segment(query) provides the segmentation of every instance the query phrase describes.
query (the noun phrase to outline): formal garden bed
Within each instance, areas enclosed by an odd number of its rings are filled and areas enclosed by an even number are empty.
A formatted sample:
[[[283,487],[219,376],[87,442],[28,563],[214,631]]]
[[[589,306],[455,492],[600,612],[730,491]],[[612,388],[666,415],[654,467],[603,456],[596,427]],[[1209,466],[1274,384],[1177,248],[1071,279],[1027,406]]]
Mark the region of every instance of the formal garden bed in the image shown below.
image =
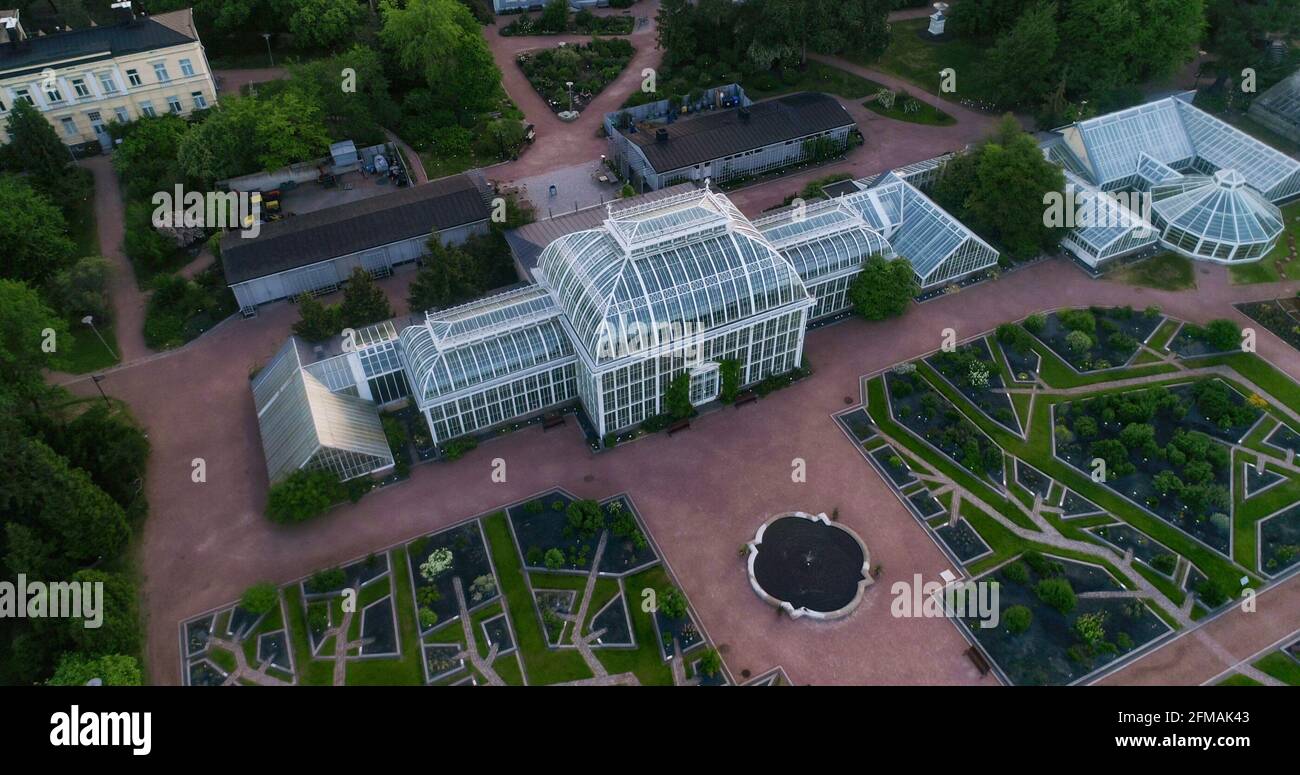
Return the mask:
[[[1289,452],[1300,455],[1300,435],[1284,423],[1279,425],[1265,438],[1263,443],[1285,454]]]
[[[1088,474],[1094,470],[1093,460],[1104,460],[1106,486],[1221,553],[1231,554],[1232,474],[1230,449],[1213,438],[1232,441],[1241,438],[1262,414],[1220,380],[1205,380],[1173,387],[1156,386],[1057,404],[1052,409],[1056,456]]]
[[[909,501],[921,518],[926,519],[942,513],[946,510],[944,506],[933,494],[928,488],[924,488],[907,496]]]
[[[858,443],[865,443],[876,435],[876,431],[867,414],[864,410],[859,409],[839,415],[838,419]]]
[[[957,410],[947,399],[913,370],[896,369],[886,373],[885,379],[893,418],[976,476],[1001,484],[1003,474],[1003,457],[1000,448]]]
[[[1165,547],[1129,525],[1122,523],[1095,527],[1089,531],[1119,551],[1121,555],[1132,549],[1134,558],[1163,575],[1172,578],[1177,566],[1178,555],[1170,551]]]
[[[995,339],[1009,370],[1012,379],[1021,383],[1033,383],[1041,367],[1042,358],[1033,347],[1033,337],[1021,326],[1014,324],[1003,324],[997,328]]]
[[[657,557],[633,508],[626,498],[613,498],[600,505],[594,501],[576,500],[558,489],[508,509],[511,528],[519,546],[525,547],[522,559],[529,570],[586,572],[590,570],[602,533],[609,533],[599,571],[603,574],[623,574],[655,562]]]
[[[1111,308],[1086,308],[1055,311],[1046,315],[1032,315],[1023,322],[1023,327],[1046,345],[1059,357],[1079,372],[1098,371],[1126,365],[1139,350],[1139,346],[1153,334],[1164,319],[1158,308],[1152,307],[1140,312],[1127,307]]]
[[[1046,501],[1051,490],[1053,481],[1040,471],[1018,459],[1013,459],[1014,476],[1016,483],[1031,495],[1040,496]]]
[[[954,523],[946,523],[934,529],[935,534],[939,537],[961,564],[965,565],[991,553],[991,549],[965,520],[960,520]]]
[[[872,457],[886,473],[895,487],[902,487],[914,481],[914,475],[903,458],[887,443],[869,452]]]
[[[1137,597],[1083,597],[1087,592],[1114,592],[1122,589],[1106,571],[1093,565],[1031,552],[976,580],[999,583],[999,622],[996,628],[982,628],[976,618],[963,619],[969,631],[1012,683],[1019,685],[1058,685],[1076,682],[1100,668],[1169,632],[1169,627]]]
[[[1285,481],[1286,477],[1269,469],[1265,466],[1263,467],[1243,461],[1242,468],[1243,492],[1244,499],[1250,499]]]
[[[674,676],[667,659],[678,647],[694,661],[709,642],[686,598],[660,560],[630,500],[620,495],[597,505],[606,520],[608,571],[603,560],[589,600],[584,603],[588,578],[575,572],[527,569],[506,510],[471,519],[278,587],[259,585],[259,597],[246,592],[245,601],[180,623],[183,678],[192,685],[275,683],[331,685],[341,660],[343,682],[352,685],[421,685],[552,684],[591,679],[594,674],[572,641],[573,633],[604,632],[592,646],[597,659],[610,674],[632,673],[640,684],[672,685]],[[223,645],[228,641],[242,651],[250,671],[239,674],[238,656]],[[462,622],[455,591],[457,578],[465,596],[467,621]],[[584,621],[572,623],[546,613],[570,615],[585,607]],[[559,490],[543,496],[578,502]],[[656,600],[657,611],[644,610],[642,600]],[[263,601],[251,609],[247,600]]]
[[[1010,431],[1019,435],[1023,432],[1010,397],[1004,390],[1006,386],[996,365],[987,341],[981,338],[950,351],[941,351],[927,359],[927,363],[935,369],[943,378],[988,417]]]
[[[542,51],[522,53],[517,58],[517,62],[529,82],[555,112],[570,110],[581,111],[590,101],[619,76],[633,56],[635,49],[627,40],[618,38],[606,39],[597,38],[586,44],[564,45]],[[570,81],[573,85],[571,89],[566,85]]]
[[[1066,518],[1075,518],[1105,513],[1102,508],[1072,490],[1067,490],[1061,502],[1062,516]]]
[[[513,37],[570,34],[599,35],[628,35],[633,31],[636,18],[630,15],[610,16],[597,16],[584,8],[573,14],[565,14],[562,21],[558,14],[549,15],[544,12],[535,16],[527,13],[521,14],[499,30],[501,37]]]
[[[1300,505],[1296,505],[1259,522],[1259,559],[1261,571],[1271,576],[1276,576],[1285,572],[1300,562]]]
[[[956,123],[955,119],[947,113],[912,95],[905,90],[896,90],[878,85],[877,92],[863,103],[864,107],[878,114],[888,118],[909,123],[937,126],[948,126]]]
[[[1245,315],[1261,325],[1288,344],[1293,348],[1300,349],[1300,302],[1293,297],[1267,301],[1239,303],[1234,306]]]
[[[1219,355],[1239,351],[1241,346],[1241,336],[1240,327],[1232,321],[1224,320],[1215,320],[1203,327],[1191,323],[1183,324],[1169,342],[1166,349],[1185,359]]]

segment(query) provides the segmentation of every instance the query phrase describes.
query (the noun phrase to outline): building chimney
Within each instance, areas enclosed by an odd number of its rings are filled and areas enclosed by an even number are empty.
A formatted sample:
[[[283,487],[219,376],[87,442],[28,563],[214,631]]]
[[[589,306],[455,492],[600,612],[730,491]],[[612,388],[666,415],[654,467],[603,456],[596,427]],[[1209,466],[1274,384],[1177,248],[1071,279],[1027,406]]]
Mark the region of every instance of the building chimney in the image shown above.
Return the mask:
[[[668,142],[669,137],[667,128],[657,128],[655,134],[655,139],[657,143],[664,143]]]
[[[25,39],[26,35],[19,19],[20,10],[0,10],[0,43],[16,43]]]
[[[129,24],[135,20],[135,15],[132,0],[116,0],[109,6],[116,11],[116,13],[121,22]]]

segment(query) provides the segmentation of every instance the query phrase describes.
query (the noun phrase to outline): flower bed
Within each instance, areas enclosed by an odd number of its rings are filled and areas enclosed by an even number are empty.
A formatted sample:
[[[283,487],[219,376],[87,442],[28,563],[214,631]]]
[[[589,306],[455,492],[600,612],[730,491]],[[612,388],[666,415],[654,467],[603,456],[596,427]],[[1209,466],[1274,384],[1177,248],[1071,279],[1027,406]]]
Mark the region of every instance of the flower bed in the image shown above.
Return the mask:
[[[998,483],[1002,481],[1003,457],[1000,448],[963,415],[931,385],[913,372],[895,370],[886,374],[885,380],[895,420],[924,439],[967,470],[979,477]]]
[[[1138,351],[1140,343],[1146,340],[1158,327],[1164,318],[1156,307],[1137,313],[1129,307],[1111,308],[1094,308],[1063,310],[1044,316],[1031,316],[1023,324],[1027,331],[1036,336],[1055,353],[1080,372],[1100,370],[1125,365]]]
[[[1020,434],[1021,430],[1009,394],[999,391],[1006,387],[1000,371],[996,368],[987,341],[982,338],[948,352],[942,351],[928,358],[927,362],[965,397],[991,419],[1016,434]]]
[[[635,50],[626,39],[595,39],[588,44],[564,45],[538,52],[520,54],[517,60],[521,69],[535,90],[546,100],[553,111],[560,112],[570,109],[570,90],[565,83],[572,82],[572,110],[581,110],[608,85],[618,77],[631,59]]]

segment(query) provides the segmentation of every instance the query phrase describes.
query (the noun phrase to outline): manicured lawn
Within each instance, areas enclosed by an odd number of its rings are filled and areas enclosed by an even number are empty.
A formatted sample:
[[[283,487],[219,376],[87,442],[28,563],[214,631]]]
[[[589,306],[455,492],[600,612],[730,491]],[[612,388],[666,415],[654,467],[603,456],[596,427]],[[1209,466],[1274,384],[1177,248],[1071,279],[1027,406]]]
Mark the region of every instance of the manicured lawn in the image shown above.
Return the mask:
[[[1196,285],[1192,261],[1184,256],[1172,252],[1161,254],[1134,264],[1120,268],[1106,278],[1129,285],[1173,291],[1194,289]]]
[[[64,353],[66,363],[65,368],[69,373],[83,374],[104,369],[119,363],[118,350],[114,327],[98,324],[100,333],[114,352],[111,352],[94,332],[78,319],[68,321],[68,326],[73,335],[71,347]]]
[[[1283,652],[1279,651],[1270,654],[1253,663],[1254,667],[1290,686],[1300,686],[1300,663]]]
[[[626,649],[599,649],[594,652],[602,664],[612,673],[634,672],[643,685],[673,685],[670,665],[659,658],[657,631],[653,619],[653,614],[642,610],[641,601],[641,591],[647,587],[660,591],[671,585],[666,573],[661,565],[657,565],[625,580],[626,600],[631,617],[638,648],[634,650]]]
[[[819,62],[809,61],[803,70],[788,71],[782,79],[770,74],[762,74],[745,79],[740,83],[751,100],[756,100],[803,91],[815,91],[831,93],[848,99],[863,99],[879,90],[879,85],[840,69]]]
[[[984,62],[989,42],[959,37],[943,43],[935,43],[920,39],[918,32],[929,27],[927,18],[892,23],[892,40],[884,53],[876,62],[850,54],[846,57],[862,65],[886,71],[913,82],[926,91],[935,94],[939,94],[940,70],[951,67],[956,73],[956,89],[953,97],[985,101],[991,100]]]
[[[1217,684],[1219,686],[1261,686],[1262,684],[1256,680],[1240,674],[1233,674],[1224,679]]]
[[[876,94],[864,101],[863,105],[870,110],[888,118],[905,122],[927,125],[946,126],[957,122],[952,116],[929,104],[912,96],[905,91],[897,91],[892,104],[887,108],[879,96],[880,91],[889,88],[868,80],[876,90]]]
[[[1300,278],[1300,261],[1291,257],[1288,242],[1288,234],[1300,240],[1300,202],[1293,202],[1281,208],[1286,228],[1274,248],[1258,262],[1229,267],[1231,281],[1235,284],[1246,284],[1275,282]]]
[[[591,673],[579,653],[574,649],[554,650],[548,648],[534,606],[509,530],[504,513],[499,512],[484,519],[483,524],[501,590],[505,596],[515,634],[518,640],[530,686],[557,683],[591,677]]]

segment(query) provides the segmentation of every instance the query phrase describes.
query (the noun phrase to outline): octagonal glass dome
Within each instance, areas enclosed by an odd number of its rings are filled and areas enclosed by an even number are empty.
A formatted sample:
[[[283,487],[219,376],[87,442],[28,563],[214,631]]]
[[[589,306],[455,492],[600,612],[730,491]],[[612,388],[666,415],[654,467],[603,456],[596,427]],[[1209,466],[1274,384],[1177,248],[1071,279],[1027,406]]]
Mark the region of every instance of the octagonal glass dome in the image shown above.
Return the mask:
[[[1153,220],[1160,232],[1162,240],[1175,250],[1191,257],[1226,262],[1256,261],[1271,250],[1284,228],[1283,216],[1278,208],[1247,183],[1246,179],[1234,169],[1222,169],[1211,176],[1191,175],[1156,184],[1151,189]]]

